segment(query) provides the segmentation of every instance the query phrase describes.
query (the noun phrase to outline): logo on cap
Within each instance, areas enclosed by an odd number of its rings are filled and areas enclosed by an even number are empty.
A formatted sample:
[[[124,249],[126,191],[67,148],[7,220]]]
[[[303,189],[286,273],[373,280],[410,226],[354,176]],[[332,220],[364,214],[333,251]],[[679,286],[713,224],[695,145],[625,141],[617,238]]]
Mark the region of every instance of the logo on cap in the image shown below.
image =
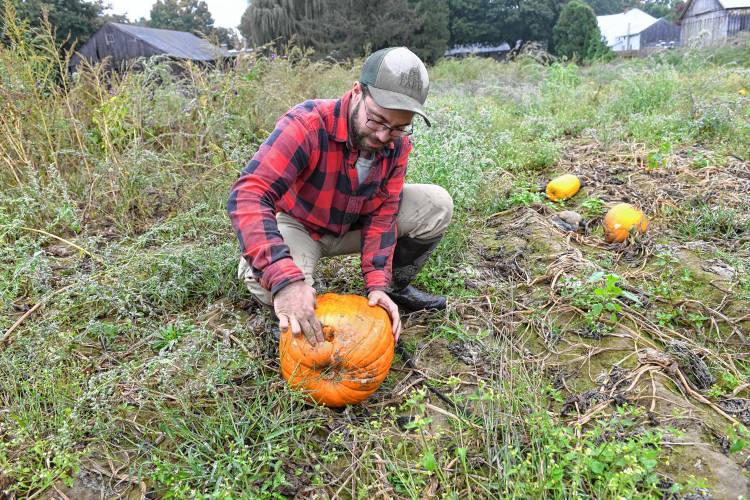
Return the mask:
[[[407,73],[403,71],[400,75],[400,84],[403,88],[422,93],[422,81],[420,72],[418,68],[414,67]]]

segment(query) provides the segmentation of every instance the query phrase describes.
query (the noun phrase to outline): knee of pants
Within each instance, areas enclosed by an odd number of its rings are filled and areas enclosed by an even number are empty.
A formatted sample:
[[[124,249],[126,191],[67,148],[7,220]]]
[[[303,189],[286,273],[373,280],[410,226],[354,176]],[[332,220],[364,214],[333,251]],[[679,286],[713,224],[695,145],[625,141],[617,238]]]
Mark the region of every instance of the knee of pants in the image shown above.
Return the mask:
[[[447,229],[452,219],[454,204],[451,196],[443,187],[436,185],[430,185],[424,194],[424,203],[428,204],[429,208],[425,218],[419,226],[407,236],[420,239],[432,239],[441,236]]]

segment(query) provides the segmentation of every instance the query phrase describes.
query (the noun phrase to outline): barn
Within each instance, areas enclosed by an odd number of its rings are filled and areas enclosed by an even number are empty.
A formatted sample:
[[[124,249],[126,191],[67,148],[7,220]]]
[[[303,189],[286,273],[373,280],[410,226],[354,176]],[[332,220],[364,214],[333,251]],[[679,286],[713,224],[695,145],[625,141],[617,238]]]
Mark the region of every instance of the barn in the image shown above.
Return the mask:
[[[681,29],[681,37],[683,44],[698,41],[708,44],[719,42],[742,31],[750,31],[750,0],[688,0],[688,4],[678,19]]]
[[[220,48],[188,32],[150,28],[134,25],[108,22],[91,37],[70,60],[69,69],[74,72],[84,59],[92,64],[100,63],[107,58],[114,69],[122,69],[128,62],[138,58],[145,58],[160,55],[179,61],[190,60],[205,63],[213,62],[229,55],[226,49]]]
[[[658,19],[637,8],[633,8],[619,14],[602,16],[597,16],[597,22],[601,32],[605,39],[608,46],[615,52],[623,52],[636,51],[647,48],[661,46],[671,46],[679,44],[680,34],[680,28],[664,19]]]

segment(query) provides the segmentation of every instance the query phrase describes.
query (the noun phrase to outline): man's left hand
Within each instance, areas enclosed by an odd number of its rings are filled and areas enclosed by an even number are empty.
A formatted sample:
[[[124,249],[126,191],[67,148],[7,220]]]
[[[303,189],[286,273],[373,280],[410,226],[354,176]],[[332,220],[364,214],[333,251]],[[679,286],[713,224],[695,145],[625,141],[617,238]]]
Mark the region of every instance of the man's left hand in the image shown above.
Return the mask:
[[[398,308],[396,305],[384,291],[376,290],[368,293],[369,306],[379,306],[386,310],[390,317],[392,322],[392,330],[395,342],[397,342],[401,331],[401,323]]]

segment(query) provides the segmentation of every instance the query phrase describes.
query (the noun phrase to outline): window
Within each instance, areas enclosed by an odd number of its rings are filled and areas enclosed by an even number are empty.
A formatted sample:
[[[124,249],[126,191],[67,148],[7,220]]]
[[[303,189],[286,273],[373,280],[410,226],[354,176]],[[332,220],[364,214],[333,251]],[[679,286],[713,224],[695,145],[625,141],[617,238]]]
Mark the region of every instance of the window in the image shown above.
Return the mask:
[[[105,41],[106,45],[112,45],[114,42],[114,38],[113,34],[105,34]]]

